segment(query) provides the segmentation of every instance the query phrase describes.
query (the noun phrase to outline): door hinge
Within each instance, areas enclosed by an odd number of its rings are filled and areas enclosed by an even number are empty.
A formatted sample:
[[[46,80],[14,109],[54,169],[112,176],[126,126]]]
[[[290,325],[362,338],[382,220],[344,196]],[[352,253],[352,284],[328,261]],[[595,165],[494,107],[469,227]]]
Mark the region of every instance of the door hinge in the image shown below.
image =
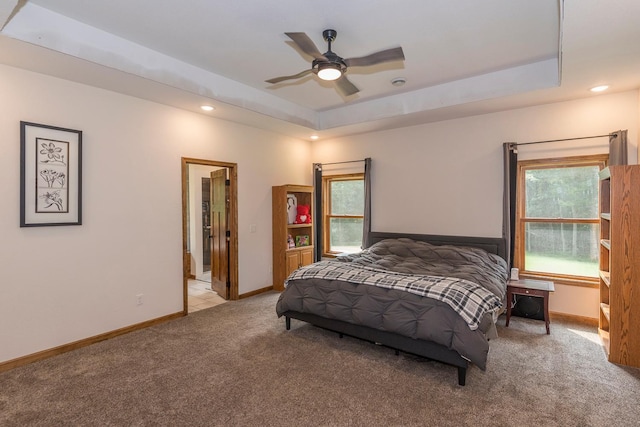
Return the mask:
[[[228,179],[225,180],[225,185],[228,186],[230,186],[230,180]]]
[[[230,230],[226,230],[226,233],[225,234],[227,238],[230,238],[231,236],[231,232]]]

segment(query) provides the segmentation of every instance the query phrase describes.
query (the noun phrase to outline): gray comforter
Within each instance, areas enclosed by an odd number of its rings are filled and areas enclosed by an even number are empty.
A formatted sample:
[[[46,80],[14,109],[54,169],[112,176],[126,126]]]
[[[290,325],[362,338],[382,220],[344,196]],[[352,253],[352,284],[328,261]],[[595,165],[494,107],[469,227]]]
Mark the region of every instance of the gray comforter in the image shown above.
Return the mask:
[[[276,310],[279,317],[287,311],[307,313],[382,330],[413,338],[435,342],[455,351],[484,370],[489,349],[488,336],[495,331],[495,319],[490,313],[483,319],[476,330],[471,330],[463,318],[444,302],[398,290],[358,284],[339,280],[313,279],[289,280],[277,303]],[[504,260],[481,249],[450,246],[436,246],[408,239],[391,239],[381,241],[361,253],[338,258],[337,262],[349,262],[403,273],[437,275],[464,279],[481,285],[503,300],[506,292],[507,266]]]

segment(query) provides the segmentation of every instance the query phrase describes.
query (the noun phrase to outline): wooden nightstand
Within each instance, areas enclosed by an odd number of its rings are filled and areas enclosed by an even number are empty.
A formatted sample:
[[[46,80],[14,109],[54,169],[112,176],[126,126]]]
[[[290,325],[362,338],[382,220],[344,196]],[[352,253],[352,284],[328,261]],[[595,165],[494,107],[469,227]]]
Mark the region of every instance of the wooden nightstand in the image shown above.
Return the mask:
[[[549,292],[555,292],[554,283],[550,281],[546,281],[527,279],[523,279],[515,281],[509,281],[507,285],[507,294],[506,299],[507,303],[506,324],[508,328],[511,315],[513,295],[521,295],[539,297],[543,298],[544,308],[544,318],[546,326],[546,330],[547,334],[550,334],[549,324],[550,324],[548,304],[549,298]]]

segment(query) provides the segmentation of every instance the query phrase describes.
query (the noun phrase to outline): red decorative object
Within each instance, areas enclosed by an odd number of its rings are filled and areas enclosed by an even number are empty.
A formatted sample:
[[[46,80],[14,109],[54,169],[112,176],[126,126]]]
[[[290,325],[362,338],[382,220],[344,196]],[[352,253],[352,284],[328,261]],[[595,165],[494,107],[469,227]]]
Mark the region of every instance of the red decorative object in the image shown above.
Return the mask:
[[[307,224],[311,223],[310,205],[298,205],[297,208],[297,214],[295,222],[297,224]]]

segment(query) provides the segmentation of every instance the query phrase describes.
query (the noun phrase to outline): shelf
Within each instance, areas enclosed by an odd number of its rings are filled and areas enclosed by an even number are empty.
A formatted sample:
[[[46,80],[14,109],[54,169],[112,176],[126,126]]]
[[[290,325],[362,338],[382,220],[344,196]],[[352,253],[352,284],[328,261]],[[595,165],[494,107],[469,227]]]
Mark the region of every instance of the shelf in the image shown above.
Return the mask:
[[[289,224],[288,223],[287,228],[294,229],[299,228],[312,227],[312,223],[307,223],[309,224]]]
[[[314,223],[295,224],[288,222],[296,217],[290,216],[290,196],[295,196],[298,205],[308,205],[311,213],[313,212],[314,198],[314,186],[296,185],[272,186],[272,235],[273,289],[277,291],[283,291],[285,282],[290,273],[296,269],[314,262],[314,239]],[[304,242],[308,245],[289,247],[291,239],[300,243]]]
[[[307,245],[305,246],[300,246],[291,248],[287,248],[286,251],[287,252],[297,251],[307,249],[313,249],[313,246],[311,245]]]
[[[640,247],[633,243],[640,241],[640,194],[637,190],[640,186],[640,165],[614,165],[602,170],[600,175],[599,199],[600,203],[599,294],[599,333],[609,361],[624,366],[640,367],[640,317],[634,308],[640,306],[640,269],[635,268],[640,255]]]
[[[600,277],[606,285],[608,288],[610,285],[610,273],[606,271],[600,271],[599,276],[600,274]]]

